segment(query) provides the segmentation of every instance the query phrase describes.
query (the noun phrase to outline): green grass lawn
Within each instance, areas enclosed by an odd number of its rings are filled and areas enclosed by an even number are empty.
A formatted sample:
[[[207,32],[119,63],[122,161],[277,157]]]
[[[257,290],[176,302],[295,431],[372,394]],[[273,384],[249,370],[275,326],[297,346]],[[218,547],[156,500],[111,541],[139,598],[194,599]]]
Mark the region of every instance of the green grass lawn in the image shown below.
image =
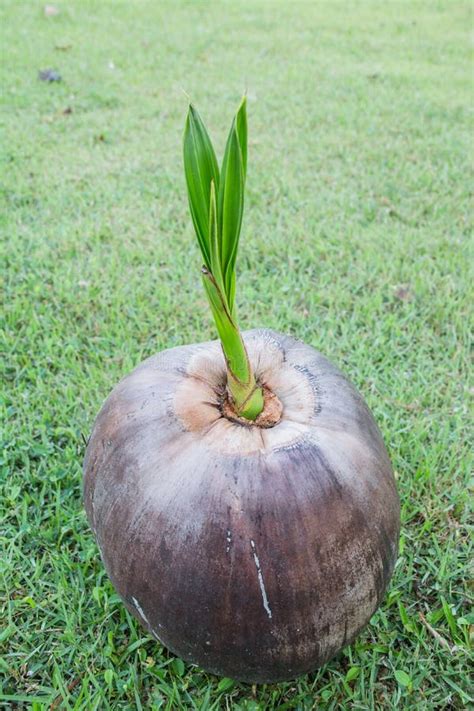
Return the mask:
[[[0,701],[7,708],[50,709],[360,709],[464,709],[470,707],[469,635],[474,619],[470,612],[468,510],[470,456],[468,449],[469,276],[471,121],[468,32],[472,21],[468,2],[167,2],[58,1],[59,15],[45,17],[42,2],[2,1],[1,229],[6,270],[4,287],[2,513],[3,616]],[[380,424],[394,464],[402,502],[403,527],[398,565],[386,600],[358,640],[324,668],[291,683],[255,687],[219,679],[173,657],[131,620],[107,579],[81,503],[81,469],[85,444],[100,404],[117,381],[145,357],[165,348],[215,337],[200,281],[200,259],[188,212],[182,164],[182,135],[189,93],[222,150],[229,123],[245,87],[248,91],[250,143],[246,209],[239,262],[239,310],[242,327],[266,326],[286,332],[318,348],[338,364],[359,387]],[[61,83],[39,82],[38,69],[58,69]]]

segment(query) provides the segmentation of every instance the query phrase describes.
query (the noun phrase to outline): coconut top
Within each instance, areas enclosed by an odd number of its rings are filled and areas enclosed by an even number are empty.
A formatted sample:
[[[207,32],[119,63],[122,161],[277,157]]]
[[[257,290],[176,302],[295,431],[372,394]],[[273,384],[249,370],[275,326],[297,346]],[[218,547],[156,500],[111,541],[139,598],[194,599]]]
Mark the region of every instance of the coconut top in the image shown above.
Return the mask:
[[[174,468],[180,461],[185,478],[229,458],[229,467],[237,466],[241,475],[250,476],[262,457],[269,467],[292,458],[292,452],[317,451],[323,453],[328,465],[363,498],[370,495],[366,487],[380,486],[385,477],[381,477],[381,471],[391,474],[391,467],[381,435],[369,409],[355,388],[332,363],[313,348],[276,332],[264,329],[244,332],[243,337],[257,381],[278,403],[278,422],[270,427],[248,421],[242,422],[231,416],[226,408],[226,371],[224,358],[218,341],[172,348],[147,359],[117,385],[107,399],[97,418],[84,466],[92,470],[118,457],[115,443],[121,447],[120,467],[126,454],[135,476],[143,476],[146,469],[154,482],[167,463]]]
[[[353,441],[365,440],[369,444],[383,447],[380,435],[371,414],[360,395],[335,366],[313,348],[284,335],[265,329],[257,329],[243,333],[247,350],[257,381],[266,391],[266,406],[262,415],[255,423],[238,421],[226,406],[226,371],[225,362],[219,340],[169,349],[146,360],[116,387],[114,393],[121,397],[133,389],[138,400],[143,387],[149,390],[153,401],[145,403],[144,409],[151,405],[157,414],[161,408],[153,391],[166,406],[166,416],[175,421],[175,428],[170,421],[170,434],[177,427],[190,434],[204,446],[230,455],[265,454],[278,449],[291,447],[305,439],[336,437],[338,432],[344,436],[346,448]],[[367,438],[368,428],[372,436]]]
[[[279,338],[268,331],[255,331],[245,334],[245,340],[250,362],[253,366],[257,383],[265,389],[265,408],[255,422],[236,417],[229,405],[226,393],[226,367],[220,344],[216,341],[204,344],[191,354],[184,367],[185,375],[176,390],[174,401],[176,415],[187,430],[194,433],[211,448],[223,453],[245,455],[257,452],[262,453],[283,446],[287,446],[309,433],[313,416],[318,408],[316,386],[306,372],[295,363],[287,360],[287,352]]]

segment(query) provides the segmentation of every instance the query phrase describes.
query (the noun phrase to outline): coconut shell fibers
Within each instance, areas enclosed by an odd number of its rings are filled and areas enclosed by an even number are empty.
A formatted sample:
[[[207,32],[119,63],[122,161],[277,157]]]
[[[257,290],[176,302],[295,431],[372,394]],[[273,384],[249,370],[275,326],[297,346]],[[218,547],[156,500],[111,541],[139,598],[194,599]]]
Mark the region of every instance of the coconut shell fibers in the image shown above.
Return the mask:
[[[399,532],[399,502],[391,466],[379,429],[363,399],[338,369],[313,348],[271,330],[253,330],[242,334],[256,377],[282,404],[280,421],[271,428],[237,422],[224,416],[226,370],[219,341],[173,348],[147,359],[117,385],[99,412],[87,450],[84,471],[86,511],[110,579],[128,608],[151,634],[178,656],[217,674],[251,682],[271,682],[289,679],[321,665],[352,641],[376,610],[383,597],[396,561]]]

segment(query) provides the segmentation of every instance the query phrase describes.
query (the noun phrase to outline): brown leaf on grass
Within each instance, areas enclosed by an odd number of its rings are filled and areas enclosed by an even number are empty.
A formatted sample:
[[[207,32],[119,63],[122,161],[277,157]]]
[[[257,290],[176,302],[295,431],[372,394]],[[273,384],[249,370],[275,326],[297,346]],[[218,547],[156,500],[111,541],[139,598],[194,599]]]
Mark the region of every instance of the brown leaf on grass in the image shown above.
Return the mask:
[[[399,285],[395,290],[394,294],[395,298],[401,301],[410,301],[412,297],[411,298],[411,293],[408,285]]]
[[[54,711],[61,703],[64,699],[60,694],[52,703],[50,707],[50,711]],[[67,687],[67,691],[70,692],[80,683],[81,679],[80,677],[76,677],[74,680],[69,683]]]
[[[44,70],[40,70],[38,73],[38,78],[39,80],[51,83],[52,82],[58,82],[62,81],[62,77],[58,71],[54,69],[49,68]]]
[[[60,12],[59,8],[53,5],[44,5],[44,14],[46,17],[50,17],[58,15]]]
[[[430,625],[426,618],[421,611],[418,613],[421,621],[426,628],[430,633],[439,643],[443,647],[448,650],[450,654],[454,654],[462,649],[456,645],[452,646],[448,643],[446,639]]]
[[[395,218],[403,222],[406,222],[405,218],[401,214],[389,198],[383,195],[379,200],[380,204],[386,209],[387,214],[391,217]]]

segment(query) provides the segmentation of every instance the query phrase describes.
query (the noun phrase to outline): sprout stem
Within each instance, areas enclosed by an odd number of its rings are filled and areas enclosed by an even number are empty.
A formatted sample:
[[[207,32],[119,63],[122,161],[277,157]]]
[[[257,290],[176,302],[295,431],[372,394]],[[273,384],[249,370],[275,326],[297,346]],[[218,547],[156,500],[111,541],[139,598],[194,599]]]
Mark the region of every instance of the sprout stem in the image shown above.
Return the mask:
[[[262,389],[258,387],[255,378],[242,337],[234,316],[232,316],[228,308],[224,297],[214,277],[207,267],[203,265],[202,270],[204,287],[206,291],[223,349],[227,370],[227,386],[237,415],[254,421],[263,409],[264,402]]]

